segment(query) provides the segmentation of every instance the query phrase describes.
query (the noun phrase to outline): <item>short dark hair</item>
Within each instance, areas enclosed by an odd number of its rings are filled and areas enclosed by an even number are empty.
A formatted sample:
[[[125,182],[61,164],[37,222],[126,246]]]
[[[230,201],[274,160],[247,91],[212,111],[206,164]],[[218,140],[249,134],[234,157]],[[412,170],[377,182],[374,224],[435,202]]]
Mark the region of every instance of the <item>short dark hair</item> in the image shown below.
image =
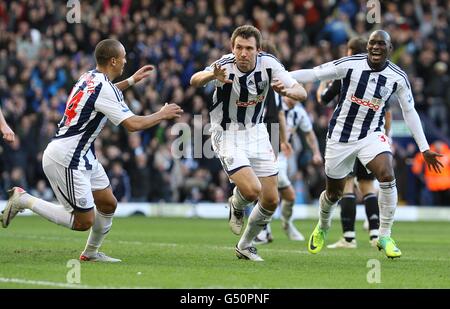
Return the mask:
[[[250,25],[242,25],[244,26],[240,26],[234,30],[231,37],[231,43],[233,48],[234,46],[235,41],[238,36],[239,36],[245,39],[249,39],[250,37],[254,37],[256,41],[256,46],[258,49],[261,48],[261,44],[262,38],[261,32],[255,27]]]
[[[352,54],[356,54],[363,53],[367,52],[367,40],[361,37],[356,37],[351,39],[350,39],[347,44],[347,48],[352,50]]]
[[[273,55],[278,58],[279,58],[279,53],[277,49],[273,43],[267,40],[264,40],[261,45],[261,49],[265,52]]]
[[[96,46],[94,54],[95,55],[96,63],[99,65],[106,65],[111,58],[120,56],[119,55],[122,44],[118,41],[114,39],[107,39],[100,41]]]

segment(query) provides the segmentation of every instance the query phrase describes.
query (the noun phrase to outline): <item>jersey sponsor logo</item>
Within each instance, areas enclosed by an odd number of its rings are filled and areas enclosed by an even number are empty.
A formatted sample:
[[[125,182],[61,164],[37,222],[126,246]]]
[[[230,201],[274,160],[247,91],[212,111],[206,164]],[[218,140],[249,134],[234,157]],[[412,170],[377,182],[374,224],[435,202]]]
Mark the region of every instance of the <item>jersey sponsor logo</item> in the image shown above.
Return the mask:
[[[352,102],[359,105],[367,107],[375,111],[378,111],[382,103],[382,100],[377,98],[372,98],[372,100],[367,100],[361,99],[352,94],[351,98],[351,102]]]
[[[263,102],[265,98],[265,96],[263,95],[260,95],[256,96],[255,100],[251,100],[246,102],[241,102],[243,101],[236,100],[236,105],[240,107],[246,107],[256,105]]]

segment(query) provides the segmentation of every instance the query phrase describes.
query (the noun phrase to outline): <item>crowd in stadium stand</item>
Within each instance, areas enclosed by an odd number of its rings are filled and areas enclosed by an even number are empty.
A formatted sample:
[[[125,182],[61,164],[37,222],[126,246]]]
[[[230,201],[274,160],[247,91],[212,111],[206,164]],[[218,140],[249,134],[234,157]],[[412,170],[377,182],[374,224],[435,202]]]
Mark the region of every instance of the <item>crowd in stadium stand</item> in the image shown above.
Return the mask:
[[[105,38],[117,38],[127,49],[127,62],[124,79],[145,64],[155,64],[156,70],[152,76],[124,93],[127,102],[135,114],[147,114],[157,111],[164,102],[175,102],[186,112],[177,122],[186,123],[197,129],[208,123],[208,103],[212,94],[212,88],[196,89],[188,85],[191,75],[230,51],[229,38],[235,26],[251,23],[261,30],[264,38],[277,46],[282,62],[288,70],[312,67],[345,55],[347,39],[356,36],[367,37],[371,31],[382,28],[390,33],[395,51],[390,58],[407,72],[413,88],[417,109],[423,121],[428,140],[446,146],[446,185],[439,188],[447,198],[436,197],[429,179],[422,179],[415,175],[421,170],[419,159],[415,159],[418,150],[412,138],[397,137],[394,126],[393,145],[400,202],[412,205],[450,204],[449,142],[450,88],[449,66],[450,27],[450,3],[446,1],[381,1],[380,23],[367,23],[367,1],[347,0],[338,1],[284,0],[211,0],[185,1],[181,0],[139,1],[124,0],[80,1],[80,23],[69,23],[66,18],[70,8],[65,1],[33,0],[15,0],[0,2],[0,106],[8,123],[17,134],[13,145],[0,144],[0,199],[6,199],[6,190],[12,186],[19,185],[39,197],[52,201],[53,195],[41,166],[42,153],[54,133],[65,109],[66,100],[71,88],[81,74],[95,67],[93,53],[96,43]],[[116,197],[121,202],[140,201],[192,202],[210,201],[225,202],[230,193],[230,185],[218,159],[212,158],[177,158],[171,155],[172,142],[180,136],[169,131],[174,122],[164,122],[158,126],[139,133],[127,134],[123,128],[109,125],[95,142],[96,154],[108,173]],[[293,160],[296,166],[292,172],[293,184],[297,191],[297,203],[308,203],[317,198],[324,187],[324,171],[310,164],[311,153],[307,148],[298,147]],[[315,94],[318,84],[306,85],[309,94],[304,106],[312,120],[323,153],[327,126],[333,107],[318,105]],[[400,108],[391,106],[394,120],[402,119]],[[203,142],[210,137],[204,134]]]

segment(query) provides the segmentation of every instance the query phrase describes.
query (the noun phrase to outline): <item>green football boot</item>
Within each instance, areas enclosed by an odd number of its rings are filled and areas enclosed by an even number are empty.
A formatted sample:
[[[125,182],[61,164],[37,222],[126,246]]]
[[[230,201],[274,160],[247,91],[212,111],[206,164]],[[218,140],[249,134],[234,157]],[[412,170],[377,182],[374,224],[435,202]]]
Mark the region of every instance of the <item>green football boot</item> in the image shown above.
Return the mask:
[[[324,245],[328,230],[323,229],[319,227],[319,222],[310,236],[308,244],[308,251],[313,254],[315,254],[321,251],[321,250]]]
[[[400,249],[396,246],[395,242],[392,238],[387,236],[388,237],[380,237],[377,243],[377,246],[379,250],[384,250],[387,257],[392,259],[400,257],[402,253],[401,253]]]

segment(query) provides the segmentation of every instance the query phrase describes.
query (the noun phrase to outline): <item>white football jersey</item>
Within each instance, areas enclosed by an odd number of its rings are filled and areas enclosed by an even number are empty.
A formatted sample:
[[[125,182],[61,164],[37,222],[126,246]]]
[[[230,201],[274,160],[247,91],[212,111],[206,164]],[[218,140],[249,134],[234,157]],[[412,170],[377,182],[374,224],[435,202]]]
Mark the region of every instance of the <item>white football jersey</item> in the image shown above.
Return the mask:
[[[230,84],[224,84],[216,80],[214,82],[216,88],[214,92],[212,105],[209,106],[210,116],[210,120],[212,125],[211,130],[223,129],[226,130],[232,127],[242,129],[263,122],[264,107],[267,94],[273,80],[277,79],[283,82],[286,87],[292,87],[296,82],[285,69],[276,57],[268,53],[260,52],[257,56],[255,68],[249,72],[241,72],[237,66],[234,54],[228,54],[212,64],[204,70],[208,71],[212,71],[216,62],[227,69],[228,79],[234,81]]]
[[[125,103],[122,92],[110,81],[106,75],[96,70],[92,70],[82,75],[73,88],[68,98],[64,115],[58,126],[56,134],[45,150],[48,156],[60,164],[67,168],[83,170],[88,170],[92,169],[92,163],[96,160],[94,147],[93,143],[108,119],[109,119],[117,126],[124,120],[134,115]]]
[[[293,108],[289,109],[289,107],[283,102],[282,106],[285,114],[286,122],[287,137],[289,141],[291,136],[299,127],[301,131],[305,132],[309,132],[313,129],[312,127],[312,123],[308,115],[302,105],[303,104],[296,104]]]
[[[384,120],[385,112],[387,107],[386,103],[393,94],[397,94],[399,104],[403,111],[407,111],[414,108],[414,101],[410,85],[406,74],[398,66],[387,60],[385,67],[378,71],[373,70],[368,63],[367,54],[358,54],[356,55],[342,58],[338,60],[330,62],[314,68],[316,76],[321,80],[330,80],[341,79],[341,91],[339,95],[339,99],[329,124],[328,137],[332,140],[345,143],[359,140],[376,131],[384,132]]]

